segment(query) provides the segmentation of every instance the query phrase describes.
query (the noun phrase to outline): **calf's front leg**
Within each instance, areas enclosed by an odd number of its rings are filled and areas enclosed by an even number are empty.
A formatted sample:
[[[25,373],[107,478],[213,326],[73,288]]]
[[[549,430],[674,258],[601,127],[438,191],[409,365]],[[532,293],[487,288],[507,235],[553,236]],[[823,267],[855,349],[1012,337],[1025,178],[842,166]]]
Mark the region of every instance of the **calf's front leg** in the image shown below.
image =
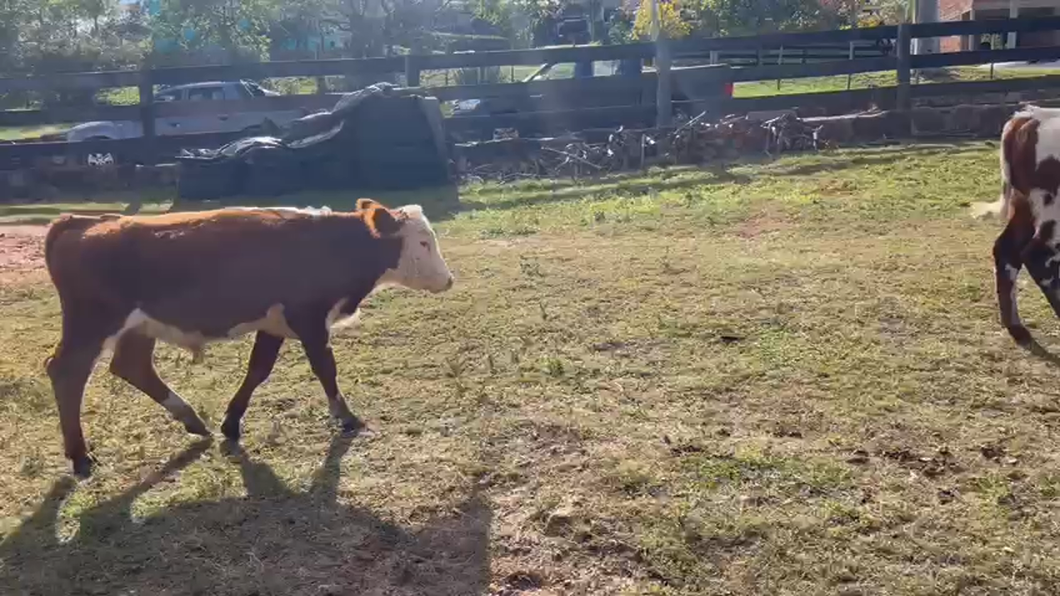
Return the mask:
[[[337,369],[332,349],[330,345],[330,333],[326,326],[326,312],[320,316],[306,320],[290,321],[291,327],[299,337],[313,373],[322,385],[328,400],[330,414],[341,422],[343,431],[349,433],[357,433],[365,428],[364,424],[349,408],[338,386],[337,379]]]

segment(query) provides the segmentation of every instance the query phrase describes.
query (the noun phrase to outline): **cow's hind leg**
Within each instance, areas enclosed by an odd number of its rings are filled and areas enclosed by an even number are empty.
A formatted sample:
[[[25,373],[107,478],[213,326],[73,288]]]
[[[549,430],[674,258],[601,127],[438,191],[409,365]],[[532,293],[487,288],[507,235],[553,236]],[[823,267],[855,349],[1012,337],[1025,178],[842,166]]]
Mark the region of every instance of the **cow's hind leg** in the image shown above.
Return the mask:
[[[256,336],[254,345],[251,353],[245,378],[227,408],[226,414],[222,427],[222,431],[226,438],[232,441],[239,441],[241,420],[248,407],[253,392],[263,383],[267,380],[273,369],[280,350],[284,342],[284,338],[265,333],[260,331]]]
[[[74,474],[83,478],[90,477],[95,460],[88,452],[81,423],[81,410],[85,388],[96,360],[101,352],[111,326],[120,326],[120,322],[111,320],[97,312],[91,317],[79,319],[69,315],[64,316],[61,340],[46,364],[47,373],[50,379],[57,404],[66,457],[71,460]]]
[[[996,291],[1001,323],[1017,343],[1025,346],[1030,344],[1032,340],[1030,333],[1022,323],[1018,314],[1017,291],[1016,281],[1024,263],[1023,252],[1029,240],[1031,229],[1023,230],[1024,226],[1015,220],[1011,220],[996,241],[993,248],[996,282]]]
[[[167,409],[176,420],[182,423],[189,433],[207,437],[211,434],[205,423],[190,404],[189,404],[160,379],[153,365],[153,356],[156,340],[135,332],[128,332],[119,339],[115,348],[110,367],[112,373],[147,395]]]
[[[1046,298],[1056,316],[1060,317],[1060,266],[1060,253],[1052,246],[1042,238],[1036,236],[1027,246],[1022,254],[1022,258],[1029,272]]]
[[[318,320],[289,321],[292,328],[298,336],[302,344],[311,368],[323,387],[328,400],[330,414],[340,421],[345,432],[356,433],[366,428],[364,423],[351,412],[337,384],[337,369],[332,348],[329,346],[330,336],[322,315]]]

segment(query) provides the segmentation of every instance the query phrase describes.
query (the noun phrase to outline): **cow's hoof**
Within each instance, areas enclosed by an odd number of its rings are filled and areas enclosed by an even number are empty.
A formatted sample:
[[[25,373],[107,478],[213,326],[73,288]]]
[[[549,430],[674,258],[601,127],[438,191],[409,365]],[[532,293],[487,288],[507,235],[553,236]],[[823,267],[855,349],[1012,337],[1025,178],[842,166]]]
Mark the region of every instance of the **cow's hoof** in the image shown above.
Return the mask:
[[[74,476],[82,480],[90,478],[97,462],[92,456],[86,455],[84,456],[73,459],[72,464],[73,472]]]

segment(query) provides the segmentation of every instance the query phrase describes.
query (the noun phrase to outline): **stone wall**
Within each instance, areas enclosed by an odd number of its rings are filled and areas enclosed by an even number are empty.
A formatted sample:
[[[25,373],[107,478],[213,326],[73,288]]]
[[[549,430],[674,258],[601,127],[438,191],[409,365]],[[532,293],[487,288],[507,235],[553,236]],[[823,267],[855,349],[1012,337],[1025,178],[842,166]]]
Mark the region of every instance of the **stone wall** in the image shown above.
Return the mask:
[[[840,146],[852,145],[890,140],[952,136],[975,138],[998,138],[1005,122],[1016,109],[1010,105],[960,105],[945,108],[917,107],[909,112],[887,111],[805,119],[806,123],[821,127],[819,134],[821,140]]]

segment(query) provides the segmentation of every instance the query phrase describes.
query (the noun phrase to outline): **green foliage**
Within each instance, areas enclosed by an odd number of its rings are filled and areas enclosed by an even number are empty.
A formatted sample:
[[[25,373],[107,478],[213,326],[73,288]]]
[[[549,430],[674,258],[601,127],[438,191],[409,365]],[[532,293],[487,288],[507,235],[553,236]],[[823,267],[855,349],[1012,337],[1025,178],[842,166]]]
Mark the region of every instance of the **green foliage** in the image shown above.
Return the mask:
[[[860,15],[858,22],[859,27],[869,27],[885,25],[894,25],[905,21],[910,9],[910,3],[904,0],[882,0],[873,5],[870,11],[865,14]]]
[[[658,7],[661,31],[670,39],[679,39],[688,35],[692,31],[691,15],[683,10],[683,4],[678,0],[672,0],[665,2],[660,2]],[[643,39],[650,39],[652,35],[652,27],[651,0],[641,0],[633,27],[633,34]]]
[[[101,70],[139,63],[144,53],[147,30],[143,23],[137,23],[138,14],[134,11],[119,11],[118,0],[0,0],[0,73],[6,74],[22,72],[40,73]],[[2,106],[9,107],[35,104],[72,103],[91,101],[92,92],[65,92],[38,94],[10,93],[2,97]]]
[[[607,30],[608,40],[613,44],[631,43],[637,39],[633,31],[633,27],[635,20],[635,13],[625,10],[618,10],[608,24]]]
[[[839,12],[825,6],[818,0],[703,0],[694,10],[697,28],[702,33],[725,36],[745,35],[837,27],[840,22]]]
[[[476,0],[473,11],[475,16],[494,25],[508,38],[523,45],[528,45],[532,43],[535,31],[548,24],[566,5],[572,3],[565,0]]]
[[[157,40],[176,40],[182,49],[192,52],[218,48],[230,59],[260,59],[264,57],[268,44],[267,30],[269,25],[277,14],[276,5],[270,0],[161,0],[159,14],[152,19],[153,33]]]

